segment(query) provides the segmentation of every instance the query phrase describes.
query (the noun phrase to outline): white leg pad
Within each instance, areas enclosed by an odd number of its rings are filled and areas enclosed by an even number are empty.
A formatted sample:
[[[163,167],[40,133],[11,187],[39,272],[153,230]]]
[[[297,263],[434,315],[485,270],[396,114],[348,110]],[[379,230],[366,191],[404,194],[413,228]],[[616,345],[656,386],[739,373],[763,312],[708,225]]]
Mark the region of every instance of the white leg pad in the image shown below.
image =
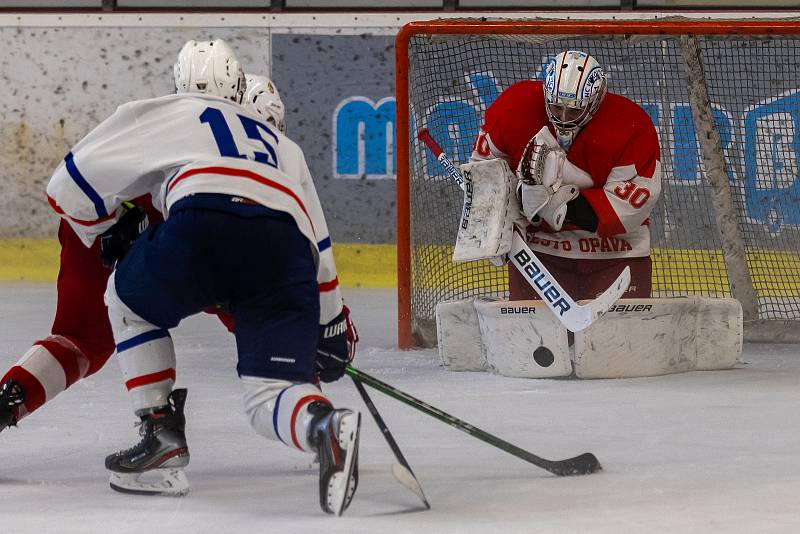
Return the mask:
[[[477,314],[472,300],[460,300],[462,301],[440,302],[435,308],[439,356],[443,365],[451,371],[482,371],[486,369],[486,361]]]
[[[567,333],[566,329],[542,301],[484,301],[478,300],[474,303],[479,320],[481,336],[486,353],[486,360],[490,369],[503,376],[529,378],[563,377],[571,375],[572,367]]]
[[[653,376],[697,370],[729,369],[741,361],[743,330],[743,317],[740,303],[734,299],[697,297],[654,299],[620,299],[599,322],[582,331],[575,333],[575,373],[578,378],[613,378]]]
[[[708,370],[729,369],[742,362],[743,338],[743,313],[740,302],[732,298],[720,299],[698,297],[698,306],[696,326],[697,330],[696,339],[697,344],[696,359],[696,370]]]

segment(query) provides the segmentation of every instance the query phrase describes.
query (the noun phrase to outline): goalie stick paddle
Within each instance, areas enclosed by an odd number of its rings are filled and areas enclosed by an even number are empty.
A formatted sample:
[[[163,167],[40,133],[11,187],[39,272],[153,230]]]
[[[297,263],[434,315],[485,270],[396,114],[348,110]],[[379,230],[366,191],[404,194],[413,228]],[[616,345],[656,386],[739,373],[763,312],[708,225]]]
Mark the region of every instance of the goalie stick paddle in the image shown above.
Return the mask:
[[[585,453],[575,457],[562,460],[549,460],[538,456],[501,439],[418,399],[355,368],[348,364],[345,371],[352,379],[365,384],[385,394],[464,432],[508,453],[559,476],[566,476],[590,474],[603,469],[593,453]]]
[[[609,288],[596,298],[585,305],[576,303],[530,249],[519,229],[515,227],[512,242],[512,247],[509,253],[509,260],[526,280],[565,327],[573,332],[581,331],[589,326],[603,315],[624,293],[630,284],[630,270],[627,266]],[[417,138],[422,141],[444,167],[448,175],[464,190],[466,185],[464,178],[458,168],[453,164],[430,134],[426,127],[419,131]]]
[[[411,491],[420,498],[426,509],[432,508],[425,496],[420,484],[379,412],[377,408],[364,387],[359,381],[351,377],[355,386],[372,416],[399,463],[392,466],[392,472],[397,481]]]

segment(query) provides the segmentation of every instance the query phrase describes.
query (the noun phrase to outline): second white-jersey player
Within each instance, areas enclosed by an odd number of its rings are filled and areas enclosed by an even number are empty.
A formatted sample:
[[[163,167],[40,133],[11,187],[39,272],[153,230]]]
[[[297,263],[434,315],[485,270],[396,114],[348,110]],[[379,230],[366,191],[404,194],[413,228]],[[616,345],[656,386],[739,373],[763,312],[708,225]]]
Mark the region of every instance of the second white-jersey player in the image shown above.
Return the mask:
[[[275,85],[272,80],[265,76],[253,74],[246,74],[247,89],[245,93],[243,102],[246,108],[255,113],[265,121],[277,127],[284,135],[286,131],[285,114],[285,106]]]

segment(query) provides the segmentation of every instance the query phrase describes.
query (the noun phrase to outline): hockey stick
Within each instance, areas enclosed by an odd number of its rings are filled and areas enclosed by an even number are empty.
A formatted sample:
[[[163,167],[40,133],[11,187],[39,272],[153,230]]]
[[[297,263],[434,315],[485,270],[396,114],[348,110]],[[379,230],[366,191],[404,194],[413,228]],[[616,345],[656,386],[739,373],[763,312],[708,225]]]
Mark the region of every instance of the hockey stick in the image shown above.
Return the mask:
[[[466,433],[506,452],[559,476],[565,476],[589,474],[602,470],[600,463],[593,453],[585,453],[575,457],[556,461],[545,459],[518,447],[453,416],[383,382],[359,370],[348,364],[345,371],[352,379],[370,386],[379,391]]]
[[[392,466],[392,472],[397,481],[414,493],[420,498],[426,509],[430,509],[430,505],[426,498],[419,482],[392,435],[369,395],[363,385],[357,380],[351,377],[355,386],[399,463]]]
[[[514,228],[511,251],[509,253],[509,260],[567,329],[573,332],[581,331],[589,326],[603,315],[626,291],[630,282],[630,270],[627,266],[609,288],[596,298],[585,305],[577,304],[569,295],[530,249],[519,229]],[[423,142],[445,168],[446,172],[459,186],[463,190],[470,189],[458,168],[453,164],[430,134],[426,127],[419,131],[417,138]],[[465,206],[464,217],[468,217],[469,211]]]

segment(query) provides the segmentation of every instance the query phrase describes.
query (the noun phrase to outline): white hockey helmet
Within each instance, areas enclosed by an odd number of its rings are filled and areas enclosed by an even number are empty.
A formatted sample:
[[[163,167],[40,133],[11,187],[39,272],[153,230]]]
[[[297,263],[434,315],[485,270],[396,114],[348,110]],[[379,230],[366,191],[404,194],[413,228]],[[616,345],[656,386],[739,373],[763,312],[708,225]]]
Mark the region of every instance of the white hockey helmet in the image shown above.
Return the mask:
[[[549,119],[559,132],[563,134],[571,132],[585,125],[595,114],[607,92],[607,82],[605,73],[595,58],[584,52],[569,50],[559,54],[548,64],[544,86],[546,108]]]
[[[247,88],[244,97],[243,104],[247,109],[260,116],[267,122],[274,124],[280,132],[285,133],[286,128],[285,119],[285,106],[281,99],[276,86],[268,77],[252,74],[246,74]]]
[[[234,51],[224,40],[218,39],[212,41],[200,41],[190,40],[183,47],[174,66],[174,78],[177,93],[199,93],[216,95],[241,104],[246,82],[242,67]]]

